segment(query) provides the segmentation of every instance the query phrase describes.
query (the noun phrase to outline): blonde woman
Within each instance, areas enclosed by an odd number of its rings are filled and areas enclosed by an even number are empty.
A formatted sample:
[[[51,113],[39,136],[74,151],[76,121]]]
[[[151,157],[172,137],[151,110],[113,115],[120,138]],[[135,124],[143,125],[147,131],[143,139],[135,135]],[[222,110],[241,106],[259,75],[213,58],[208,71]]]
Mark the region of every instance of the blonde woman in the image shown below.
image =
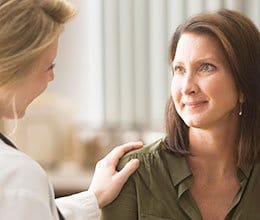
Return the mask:
[[[65,0],[0,0],[0,111],[0,118],[6,118],[15,119],[23,117],[29,104],[40,94],[44,91],[50,81],[54,79],[53,62],[57,52],[58,40],[66,22],[75,15],[75,9]],[[117,172],[115,168],[120,157],[126,152],[132,149],[140,148],[143,143],[135,142],[126,144],[116,148],[98,163],[92,182],[88,191],[55,200],[52,186],[49,182],[46,174],[36,162],[20,151],[4,136],[0,132],[0,219],[21,220],[56,220],[60,219],[87,220],[94,220],[99,218],[99,209],[111,202],[118,194],[124,183],[128,178],[138,167],[139,161],[135,159],[128,163],[122,171]]]

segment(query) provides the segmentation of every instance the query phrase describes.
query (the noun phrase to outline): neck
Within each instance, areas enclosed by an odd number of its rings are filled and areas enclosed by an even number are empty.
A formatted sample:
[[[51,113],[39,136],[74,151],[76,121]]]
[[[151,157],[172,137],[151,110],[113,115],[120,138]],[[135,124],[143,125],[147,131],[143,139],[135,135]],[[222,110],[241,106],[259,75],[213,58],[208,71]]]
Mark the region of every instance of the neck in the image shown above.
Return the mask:
[[[228,173],[233,172],[236,168],[236,154],[238,143],[239,124],[238,120],[234,123],[226,123],[225,126],[221,125],[208,129],[190,128],[189,131],[190,151],[192,155],[188,159],[190,165],[193,170],[196,169],[201,171],[199,172],[204,172],[209,175],[224,175]]]

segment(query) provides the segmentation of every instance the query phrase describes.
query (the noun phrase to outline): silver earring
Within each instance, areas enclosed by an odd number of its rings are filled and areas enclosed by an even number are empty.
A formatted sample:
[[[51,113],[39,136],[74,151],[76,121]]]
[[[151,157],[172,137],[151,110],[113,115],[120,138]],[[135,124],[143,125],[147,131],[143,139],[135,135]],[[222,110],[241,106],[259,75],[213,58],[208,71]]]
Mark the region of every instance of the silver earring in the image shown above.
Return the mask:
[[[241,116],[243,114],[242,103],[240,103],[239,106],[239,111],[238,115]]]

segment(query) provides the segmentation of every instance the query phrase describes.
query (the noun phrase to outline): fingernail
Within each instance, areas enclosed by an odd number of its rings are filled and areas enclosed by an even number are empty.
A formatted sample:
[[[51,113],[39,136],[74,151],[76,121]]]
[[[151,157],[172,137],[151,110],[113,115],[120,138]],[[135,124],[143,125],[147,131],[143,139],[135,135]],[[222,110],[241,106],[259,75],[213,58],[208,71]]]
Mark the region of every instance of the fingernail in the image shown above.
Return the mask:
[[[130,163],[134,164],[132,163],[139,163],[141,162],[137,159],[131,159],[130,162]]]

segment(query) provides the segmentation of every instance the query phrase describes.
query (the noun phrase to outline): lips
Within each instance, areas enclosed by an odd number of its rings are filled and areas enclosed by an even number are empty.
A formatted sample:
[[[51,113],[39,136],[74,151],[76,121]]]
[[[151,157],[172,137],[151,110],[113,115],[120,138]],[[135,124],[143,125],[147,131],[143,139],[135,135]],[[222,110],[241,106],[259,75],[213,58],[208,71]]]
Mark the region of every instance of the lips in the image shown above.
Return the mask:
[[[189,108],[193,108],[192,109],[200,107],[206,104],[207,103],[209,102],[203,100],[201,101],[196,101],[186,102],[182,103],[185,104],[183,105]]]

